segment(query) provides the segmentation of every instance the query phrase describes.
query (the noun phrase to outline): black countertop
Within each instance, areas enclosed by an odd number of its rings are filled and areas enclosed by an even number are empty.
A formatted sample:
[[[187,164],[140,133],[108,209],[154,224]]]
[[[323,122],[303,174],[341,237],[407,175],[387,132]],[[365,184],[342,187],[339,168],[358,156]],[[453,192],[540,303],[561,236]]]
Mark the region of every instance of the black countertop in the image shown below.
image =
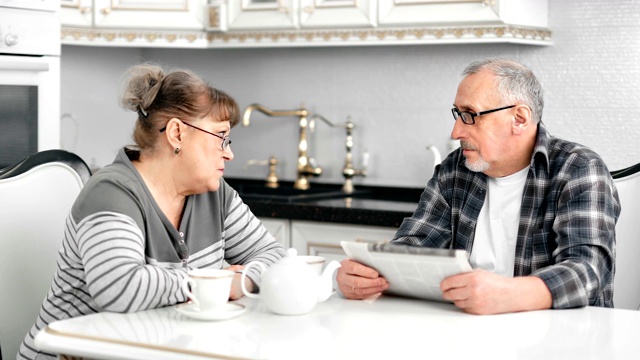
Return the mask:
[[[265,185],[263,181],[251,179],[225,178],[226,182],[238,191],[243,200],[257,217],[266,217],[336,223],[389,227],[398,228],[405,217],[411,216],[416,208],[423,189],[411,188],[364,186],[356,186],[356,191],[349,198],[341,192],[341,184],[316,184],[312,183],[308,194],[293,196],[295,199],[279,197],[278,193],[288,193],[294,190],[292,182],[281,181],[278,189],[266,189],[276,196],[254,196],[246,189],[250,187],[261,187]]]

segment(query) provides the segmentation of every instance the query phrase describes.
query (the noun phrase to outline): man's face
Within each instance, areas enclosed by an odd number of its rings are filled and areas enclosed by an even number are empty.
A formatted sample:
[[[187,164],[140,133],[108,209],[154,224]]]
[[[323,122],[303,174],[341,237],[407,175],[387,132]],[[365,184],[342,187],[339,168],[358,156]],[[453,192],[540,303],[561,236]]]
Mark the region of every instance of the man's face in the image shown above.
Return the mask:
[[[509,145],[514,109],[508,109],[475,117],[475,124],[469,125],[463,123],[461,119],[457,119],[451,134],[452,138],[460,141],[461,147],[466,160],[465,165],[472,171],[481,172],[494,177],[509,175],[510,156],[513,149]],[[460,111],[467,111],[476,113],[512,104],[505,104],[498,94],[495,81],[495,76],[487,70],[466,76],[459,85],[454,104]]]

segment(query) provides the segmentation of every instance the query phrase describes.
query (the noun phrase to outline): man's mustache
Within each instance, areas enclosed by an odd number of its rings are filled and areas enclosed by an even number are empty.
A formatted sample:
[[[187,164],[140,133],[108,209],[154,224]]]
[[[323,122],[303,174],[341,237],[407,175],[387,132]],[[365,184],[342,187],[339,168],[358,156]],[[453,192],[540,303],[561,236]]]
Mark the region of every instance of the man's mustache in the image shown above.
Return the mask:
[[[472,150],[476,151],[478,150],[476,147],[465,141],[460,141],[460,147],[464,150]]]

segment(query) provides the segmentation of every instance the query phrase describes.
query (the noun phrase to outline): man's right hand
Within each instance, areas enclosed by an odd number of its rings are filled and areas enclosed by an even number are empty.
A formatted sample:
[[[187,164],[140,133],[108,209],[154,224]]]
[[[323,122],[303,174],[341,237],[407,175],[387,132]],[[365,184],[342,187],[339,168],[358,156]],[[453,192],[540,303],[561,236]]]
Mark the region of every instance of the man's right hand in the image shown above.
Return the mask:
[[[336,278],[339,288],[343,295],[349,299],[363,299],[381,292],[389,288],[387,280],[380,276],[376,270],[349,259],[346,259],[341,262],[341,266],[338,270]]]

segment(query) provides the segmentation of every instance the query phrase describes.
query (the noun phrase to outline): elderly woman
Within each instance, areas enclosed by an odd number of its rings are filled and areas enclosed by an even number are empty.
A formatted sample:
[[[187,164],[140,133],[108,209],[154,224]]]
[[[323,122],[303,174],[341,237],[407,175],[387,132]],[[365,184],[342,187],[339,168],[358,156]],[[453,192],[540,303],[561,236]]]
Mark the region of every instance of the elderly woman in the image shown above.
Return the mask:
[[[62,248],[59,252],[58,269],[37,321],[25,338],[17,357],[30,359],[53,358],[53,354],[40,353],[33,343],[35,334],[52,321],[104,311],[131,312],[186,302],[186,296],[180,285],[188,270],[194,268],[222,268],[226,262],[236,271],[254,259],[270,265],[285,255],[285,251],[266,230],[234,191],[222,178],[226,161],[233,159],[229,131],[238,121],[238,105],[229,95],[210,86],[190,71],[176,70],[166,73],[159,66],[144,64],[130,68],[122,99],[122,106],[139,114],[133,135],[137,146],[122,148],[112,164],[97,172],[86,185],[75,202],[68,217]],[[242,296],[237,273],[229,297],[235,299]],[[251,271],[248,275],[253,282],[249,287],[256,291],[259,274]]]

